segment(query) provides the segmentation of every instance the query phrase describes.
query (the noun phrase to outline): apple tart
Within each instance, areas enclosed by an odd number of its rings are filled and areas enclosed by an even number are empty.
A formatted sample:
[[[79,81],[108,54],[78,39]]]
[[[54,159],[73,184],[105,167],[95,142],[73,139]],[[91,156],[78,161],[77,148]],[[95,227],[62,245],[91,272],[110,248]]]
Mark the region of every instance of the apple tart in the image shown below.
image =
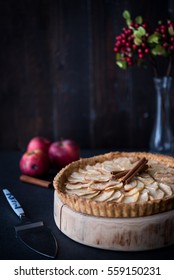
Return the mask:
[[[106,154],[78,160],[68,165],[59,172],[54,179],[53,184],[56,191],[61,201],[72,209],[79,212],[86,214],[103,217],[137,217],[151,215],[174,209],[174,158],[167,156],[142,152],[112,152]]]

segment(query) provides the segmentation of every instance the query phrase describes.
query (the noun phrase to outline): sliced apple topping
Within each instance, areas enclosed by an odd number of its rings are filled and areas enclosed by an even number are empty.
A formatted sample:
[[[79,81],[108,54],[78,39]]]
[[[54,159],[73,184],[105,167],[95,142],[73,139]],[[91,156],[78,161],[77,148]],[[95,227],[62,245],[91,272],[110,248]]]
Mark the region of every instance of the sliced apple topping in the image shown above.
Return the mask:
[[[171,187],[166,184],[162,183],[159,184],[160,189],[164,191],[166,195],[171,196],[173,193],[172,189],[171,188]]]
[[[136,193],[130,196],[124,196],[123,200],[121,201],[124,203],[128,203],[137,202],[139,197],[139,192],[136,192]]]
[[[169,173],[159,172],[161,173],[157,172],[154,174],[154,178],[160,182],[171,184],[174,184],[174,172],[173,174]]]
[[[131,196],[138,192],[139,192],[143,189],[142,188],[144,188],[144,186],[141,188],[139,188],[137,185],[136,187],[127,192],[124,193],[125,197],[127,196]]]
[[[85,179],[85,174],[83,174],[79,172],[73,172],[69,178],[68,177],[68,181],[72,183],[84,182],[88,181]]]
[[[86,166],[86,168],[83,172],[85,171],[86,176],[88,173],[92,175],[96,175],[97,176],[102,174],[100,170],[101,169],[96,169],[94,164],[94,166],[88,166],[90,165]]]
[[[89,173],[90,174],[86,174],[84,178],[84,179],[88,181],[89,180],[91,180],[95,182],[105,182],[109,181],[112,177],[112,176],[111,174],[103,175],[102,174],[98,175],[94,175]]]
[[[115,184],[111,185],[110,184],[111,180],[109,183],[108,181],[108,187],[107,185],[105,189],[106,191],[112,188],[115,189],[119,189],[123,187],[123,183],[121,182],[115,182]]]
[[[138,186],[139,190],[142,190],[144,188],[146,184],[138,180],[137,181],[137,188]]]
[[[121,203],[124,197],[124,196],[123,192],[120,197],[118,199],[114,200],[115,202],[120,203]]]
[[[123,185],[123,183],[119,182],[121,183],[116,183],[116,182],[112,180],[108,182],[99,183],[95,183],[91,184],[90,188],[96,190],[105,190],[114,189],[118,189],[122,187]]]
[[[109,173],[113,171],[114,169],[115,171],[115,167],[112,161],[106,161],[102,163],[102,168],[105,172]]]
[[[95,197],[95,201],[106,201],[113,195],[115,191],[114,190],[110,190],[110,191],[105,192],[107,191],[103,191]]]
[[[153,200],[156,199],[154,200],[162,199],[163,198],[165,194],[162,190],[158,189],[154,190],[156,189],[150,188],[148,189],[149,193],[149,194],[152,200],[153,198]]]
[[[145,192],[143,193],[144,192],[140,193],[139,200],[140,201],[144,202],[142,201],[148,201],[149,197],[148,191]]]
[[[88,165],[73,172],[72,173],[65,184],[66,194],[75,194],[79,196],[97,201],[108,201],[116,203],[130,203],[139,201],[144,202],[150,200],[155,200],[174,195],[174,168],[169,168],[172,170],[169,174],[167,167],[162,164],[152,161],[148,162],[148,168],[142,170],[142,172],[136,173],[129,181],[124,181],[119,174],[126,173],[131,169],[135,169],[135,167],[139,161],[139,159],[121,157],[113,160],[107,160],[101,163],[99,162],[93,165]]]
[[[125,184],[124,186],[124,190],[126,191],[129,191],[136,187],[137,185],[137,180],[135,180],[131,181],[129,184]]]
[[[117,190],[119,191],[115,191],[112,196],[107,200],[109,201],[113,201],[117,200],[122,196],[123,196],[121,191]]]
[[[122,157],[123,158],[118,158],[113,160],[115,166],[118,166],[120,170],[127,170],[132,168],[134,164],[131,163],[131,159],[130,158]]]
[[[85,196],[91,194],[96,194],[97,191],[85,188],[81,188],[83,189],[76,189],[75,191],[73,190],[66,190],[66,193],[71,194],[75,194],[79,196]]]
[[[149,189],[157,190],[158,188],[158,184],[159,183],[155,182],[152,184],[146,185],[146,187],[149,191]]]
[[[148,174],[144,175],[146,174],[141,174],[141,176],[138,176],[137,179],[142,182],[146,184],[146,185],[151,184],[154,182],[154,179],[150,176]]]
[[[84,183],[80,183],[82,182],[74,184],[70,183],[67,183],[66,185],[66,189],[72,190],[84,188],[87,188],[91,186],[92,182]]]
[[[87,194],[86,193],[85,198],[89,199],[93,199],[101,192],[99,191],[94,192],[96,193]]]

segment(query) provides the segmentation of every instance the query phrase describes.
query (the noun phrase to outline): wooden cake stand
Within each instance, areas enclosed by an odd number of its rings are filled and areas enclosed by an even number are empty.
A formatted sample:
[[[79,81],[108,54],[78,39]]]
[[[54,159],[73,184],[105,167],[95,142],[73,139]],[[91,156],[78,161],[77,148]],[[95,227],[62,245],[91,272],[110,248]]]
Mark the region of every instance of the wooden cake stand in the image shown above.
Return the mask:
[[[67,236],[77,242],[93,247],[111,250],[130,251],[134,251],[147,250],[164,247],[174,243],[174,210],[150,216],[133,218],[110,218],[98,217],[87,215],[74,211],[66,205],[61,202],[56,191],[54,192],[54,217],[57,227]]]

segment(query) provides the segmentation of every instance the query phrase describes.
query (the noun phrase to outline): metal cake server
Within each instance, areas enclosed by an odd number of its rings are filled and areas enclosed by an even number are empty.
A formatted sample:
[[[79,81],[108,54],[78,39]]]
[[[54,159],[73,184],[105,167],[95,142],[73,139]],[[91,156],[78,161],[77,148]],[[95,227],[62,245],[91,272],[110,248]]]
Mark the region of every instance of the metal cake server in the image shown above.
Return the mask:
[[[23,209],[20,204],[16,199],[10,192],[8,189],[3,189],[3,192],[7,200],[12,208],[19,218],[20,218],[21,222],[20,224],[15,226],[16,237],[17,237],[26,245],[31,249],[40,254],[50,258],[55,258],[57,253],[58,248],[57,241],[51,231],[44,225],[43,221],[33,222],[28,219],[25,214]]]

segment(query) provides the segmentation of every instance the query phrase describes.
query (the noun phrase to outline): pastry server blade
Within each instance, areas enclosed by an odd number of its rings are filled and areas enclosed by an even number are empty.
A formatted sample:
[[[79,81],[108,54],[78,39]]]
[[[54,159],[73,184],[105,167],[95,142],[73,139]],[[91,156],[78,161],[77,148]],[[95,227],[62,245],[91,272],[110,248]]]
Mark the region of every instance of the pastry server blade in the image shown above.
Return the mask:
[[[57,247],[57,242],[54,236],[50,230],[44,225],[43,221],[33,222],[28,219],[25,214],[23,209],[19,203],[16,199],[10,192],[8,189],[3,189],[3,192],[7,200],[14,211],[18,216],[20,218],[21,222],[20,224],[15,226],[16,237],[17,237],[26,245],[31,249],[36,252],[47,257],[51,258],[55,258],[57,253],[58,245]]]

